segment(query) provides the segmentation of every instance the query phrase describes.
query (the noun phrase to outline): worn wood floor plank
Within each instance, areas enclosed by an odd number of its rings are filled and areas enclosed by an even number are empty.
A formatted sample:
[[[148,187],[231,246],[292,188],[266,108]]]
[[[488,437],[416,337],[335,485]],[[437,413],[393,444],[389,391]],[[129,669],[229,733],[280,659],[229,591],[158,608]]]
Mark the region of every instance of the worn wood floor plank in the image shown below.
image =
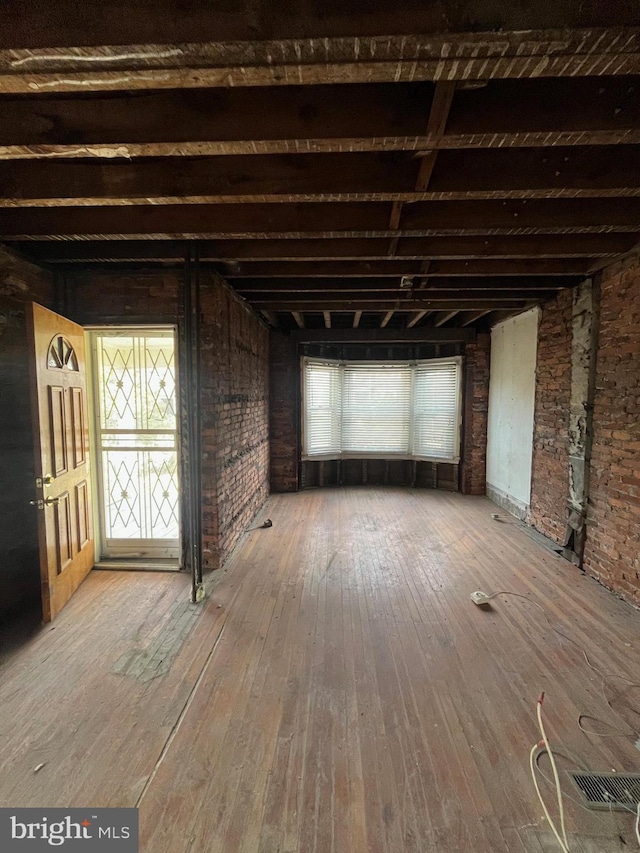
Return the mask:
[[[143,853],[545,853],[556,848],[529,779],[528,752],[538,738],[534,706],[541,690],[546,691],[545,716],[562,772],[578,763],[596,770],[635,770],[638,760],[631,738],[602,738],[579,731],[576,715],[584,711],[614,730],[623,726],[606,705],[600,677],[588,665],[581,650],[602,673],[640,680],[640,614],[526,535],[518,524],[492,521],[495,506],[485,499],[421,490],[364,488],[323,490],[270,498],[272,529],[248,534],[218,577],[196,621],[184,606],[185,578],[172,575],[93,573],[55,624],[4,657],[0,687],[0,803],[17,805],[140,805]],[[574,853],[625,849],[619,835],[633,844],[632,815],[589,812],[567,800],[567,825]],[[498,595],[487,610],[472,605],[468,594],[477,588],[527,596]],[[621,714],[634,714],[633,697],[621,695],[613,680],[606,693]],[[554,812],[552,790],[541,782]]]

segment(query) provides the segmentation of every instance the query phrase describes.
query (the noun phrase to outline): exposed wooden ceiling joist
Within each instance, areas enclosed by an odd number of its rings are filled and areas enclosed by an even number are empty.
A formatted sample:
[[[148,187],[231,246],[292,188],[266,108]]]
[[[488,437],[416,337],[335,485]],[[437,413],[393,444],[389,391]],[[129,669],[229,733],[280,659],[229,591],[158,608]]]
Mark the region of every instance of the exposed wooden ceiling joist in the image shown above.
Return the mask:
[[[633,26],[638,22],[635,7],[624,0],[593,0],[589,4],[576,0],[564,0],[563,4],[548,0],[530,0],[525,5],[496,4],[490,0],[474,0],[473,4],[444,0],[435,7],[404,0],[372,3],[356,2],[351,3],[283,4],[260,0],[234,0],[214,5],[193,0],[157,0],[151,5],[143,3],[133,7],[125,0],[50,0],[45,6],[38,0],[22,0],[17,4],[8,3],[4,11],[4,26],[0,34],[0,48],[55,48],[60,45],[75,46],[179,42],[201,42],[204,34],[213,32],[220,42],[265,42],[275,37],[282,39],[304,39],[361,37],[366,48],[366,37],[413,33],[429,35],[434,43],[450,34],[474,32],[486,39],[491,31],[509,44],[507,30],[516,31],[523,39],[535,37],[532,33],[518,32],[526,30],[590,27],[607,27],[614,21],[621,26]],[[574,45],[556,45],[557,53]],[[171,57],[158,57],[165,63]]]
[[[395,292],[399,298],[407,298],[412,292],[421,296],[440,290],[454,291],[459,290],[489,290],[500,292],[516,289],[534,291],[555,289],[574,286],[582,280],[580,276],[553,277],[543,276],[521,276],[487,277],[478,276],[474,277],[430,277],[425,288],[401,289],[399,280],[386,277],[330,278],[313,279],[303,278],[234,279],[232,284],[240,293],[319,293],[331,291],[369,292]]]
[[[480,311],[474,312],[467,316],[463,316],[460,326],[465,327],[471,325],[491,312],[488,310],[484,310]]]
[[[481,300],[485,302],[503,302],[528,300],[538,302],[553,298],[559,291],[555,288],[551,287],[546,289],[514,288],[506,290],[484,289],[473,289],[457,290],[441,289],[415,292],[403,298],[397,291],[392,289],[386,290],[309,290],[266,292],[255,292],[239,289],[238,292],[253,303],[303,304],[308,305],[315,304],[317,310],[321,310],[325,303],[346,303],[352,305],[359,300],[371,304],[381,304],[380,310],[388,310],[406,305],[417,305],[423,307],[440,302],[452,303],[473,300]],[[295,309],[273,309],[275,310],[299,310]]]
[[[588,258],[535,258],[515,259],[431,260],[427,274],[422,269],[422,262],[418,260],[395,259],[363,261],[345,260],[319,261],[228,261],[220,266],[220,273],[229,280],[237,279],[300,278],[310,279],[341,278],[399,278],[403,276],[415,276],[417,287],[417,279],[424,277],[427,281],[436,276],[464,277],[475,276],[549,276],[586,275],[593,262]]]
[[[427,179],[418,175],[427,158],[405,153],[314,154],[199,158],[183,158],[168,170],[166,160],[110,161],[0,161],[0,207],[155,204],[329,201],[394,201],[389,226],[395,230],[399,222],[399,201],[523,198],[599,197],[640,195],[640,145],[617,146],[581,146],[573,148],[441,151],[428,187],[415,188]]]
[[[452,81],[437,81],[435,87],[427,124],[427,135],[432,141],[431,150],[419,152],[421,156],[419,168],[415,181],[415,191],[424,194],[428,190],[430,178],[434,168],[438,153],[437,147],[444,133],[446,124],[456,87],[456,83]],[[393,201],[389,227],[393,230],[399,230],[402,219],[403,201]],[[389,255],[395,255],[400,236],[395,236],[390,244]]]
[[[299,298],[292,300],[268,301],[252,300],[251,304],[258,310],[274,312],[290,312],[294,310],[316,312],[353,311],[357,310],[383,312],[391,310],[398,311],[414,311],[423,309],[446,310],[478,310],[483,309],[496,310],[506,308],[523,310],[537,303],[537,299],[471,299],[463,300],[453,299],[405,300],[400,303],[396,300],[374,301],[363,299],[361,294],[352,301],[336,299],[335,294],[330,302],[325,300],[321,302]]]
[[[275,314],[268,310],[262,310],[261,312],[266,322],[271,326],[277,329],[278,323]]]
[[[185,0],[163,0],[130,8],[130,0],[24,0],[5,9],[0,41],[0,239],[12,239],[33,259],[52,264],[85,264],[125,271],[160,264],[181,265],[194,239],[202,262],[223,275],[273,325],[304,333],[305,318],[331,336],[337,326],[382,326],[381,334],[400,324],[404,335],[431,327],[485,325],[545,300],[637,245],[640,234],[640,30],[631,0],[533,0],[525,4],[448,0],[432,6],[412,0],[284,5],[263,0],[230,0],[221,5]]]
[[[416,312],[414,316],[409,319],[406,326],[407,329],[410,329],[416,326],[424,317],[430,313],[430,312],[424,309]]]
[[[170,239],[224,236],[244,237],[397,236],[388,227],[389,205],[381,202],[353,203],[190,205],[177,205],[110,208],[24,208],[0,210],[0,239],[117,237]],[[640,198],[616,199],[564,199],[516,201],[419,202],[408,206],[403,213],[403,234],[418,236],[446,236],[548,233],[605,233],[612,230],[635,232],[640,221]]]
[[[620,6],[620,14],[588,16],[582,4],[578,19],[553,9],[549,0],[541,0],[546,9],[533,15],[519,4],[511,16],[488,0],[483,24],[475,2],[472,10],[453,2],[434,7],[430,15],[427,7],[408,2],[403,10],[391,3],[377,4],[374,11],[359,5],[349,13],[343,3],[338,14],[312,13],[308,4],[283,6],[282,11],[265,1],[257,12],[255,3],[235,3],[233,12],[214,5],[203,16],[202,5],[191,14],[183,4],[167,13],[154,2],[152,32],[163,37],[143,42],[145,5],[132,9],[116,3],[76,3],[52,25],[51,2],[34,8],[31,15],[22,2],[3,10],[3,26],[0,32],[0,91],[19,93],[138,89],[336,83],[363,81],[454,80],[637,73],[640,68],[637,31],[608,28],[612,20],[619,26],[638,26],[626,0],[610,0],[610,6]],[[202,36],[212,32],[222,41],[202,43]],[[116,29],[122,37],[99,40]],[[197,32],[191,28],[204,17],[206,21]],[[537,20],[543,29],[522,23]],[[90,23],[81,12],[89,9]],[[603,1],[593,0],[591,8]]]
[[[338,98],[332,86],[302,87],[294,85],[270,90],[236,89],[106,94],[90,97],[56,97],[3,98],[3,120],[0,129],[0,158],[121,158],[163,156],[245,155],[438,149],[579,146],[640,143],[640,80],[636,76],[547,80],[494,81],[482,89],[456,91],[445,134],[438,138],[427,130],[426,117],[435,87],[428,83],[341,86]]]
[[[334,343],[395,342],[429,342],[440,343],[473,341],[476,337],[476,331],[472,328],[438,328],[421,326],[416,328],[378,328],[366,329],[362,328],[332,329],[315,329],[293,330],[290,335],[291,339],[299,343],[312,342]]]
[[[307,239],[286,240],[274,239],[199,241],[198,250],[202,261],[229,264],[236,262],[322,262],[374,260],[393,264],[426,258],[435,260],[488,259],[514,259],[521,260],[608,258],[631,250],[640,238],[640,231],[635,233],[617,233],[578,235],[557,235],[551,234],[491,237],[481,236],[403,238],[399,241],[396,259],[388,260],[388,240],[383,238]],[[186,248],[184,241],[153,241],[117,240],[90,242],[82,241],[47,241],[13,244],[35,260],[48,263],[168,262],[180,263],[184,260]]]
[[[438,328],[444,325],[449,321],[455,317],[459,313],[456,309],[452,311],[440,312],[433,319],[433,324],[434,328]]]

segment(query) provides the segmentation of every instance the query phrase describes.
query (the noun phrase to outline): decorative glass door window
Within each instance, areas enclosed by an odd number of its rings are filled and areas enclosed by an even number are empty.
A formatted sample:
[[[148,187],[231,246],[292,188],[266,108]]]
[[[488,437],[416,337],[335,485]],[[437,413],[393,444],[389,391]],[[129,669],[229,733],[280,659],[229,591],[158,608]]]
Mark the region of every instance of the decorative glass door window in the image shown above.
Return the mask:
[[[101,556],[115,558],[177,558],[179,554],[179,499],[175,351],[173,330],[120,330],[96,330],[92,334],[93,345],[95,434],[98,465],[98,501],[101,526]]]

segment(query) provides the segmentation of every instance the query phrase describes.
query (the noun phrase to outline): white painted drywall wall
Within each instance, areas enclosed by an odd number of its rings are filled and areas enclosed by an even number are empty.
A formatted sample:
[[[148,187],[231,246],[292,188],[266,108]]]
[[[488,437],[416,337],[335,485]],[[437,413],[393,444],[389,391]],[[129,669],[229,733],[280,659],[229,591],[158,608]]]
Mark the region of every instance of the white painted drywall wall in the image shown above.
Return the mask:
[[[487,464],[487,492],[494,499],[524,516],[530,501],[535,391],[535,377],[539,310],[535,308],[499,324],[492,329],[489,398]]]

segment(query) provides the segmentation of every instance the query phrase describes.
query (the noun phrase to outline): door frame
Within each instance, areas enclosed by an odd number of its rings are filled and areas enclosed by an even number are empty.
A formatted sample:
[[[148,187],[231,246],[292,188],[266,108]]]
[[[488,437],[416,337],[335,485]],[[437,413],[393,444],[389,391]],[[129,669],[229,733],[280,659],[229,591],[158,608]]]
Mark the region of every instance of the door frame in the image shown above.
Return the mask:
[[[181,377],[182,360],[180,356],[180,331],[178,323],[158,322],[146,324],[140,323],[113,322],[85,325],[85,347],[87,355],[88,391],[88,401],[90,421],[90,445],[95,463],[95,475],[92,481],[93,515],[96,549],[96,567],[117,564],[117,568],[126,568],[129,563],[134,570],[138,564],[145,567],[169,570],[185,570],[184,552],[188,521],[185,517],[185,496],[187,469],[185,463],[184,442],[186,414],[182,402],[183,398]],[[93,333],[105,331],[128,333],[145,332],[151,330],[172,331],[174,344],[175,386],[177,424],[177,442],[179,501],[179,532],[177,557],[148,557],[103,556],[104,542],[101,492],[102,484],[102,464],[98,462],[97,413],[96,385],[98,380],[96,369]]]

